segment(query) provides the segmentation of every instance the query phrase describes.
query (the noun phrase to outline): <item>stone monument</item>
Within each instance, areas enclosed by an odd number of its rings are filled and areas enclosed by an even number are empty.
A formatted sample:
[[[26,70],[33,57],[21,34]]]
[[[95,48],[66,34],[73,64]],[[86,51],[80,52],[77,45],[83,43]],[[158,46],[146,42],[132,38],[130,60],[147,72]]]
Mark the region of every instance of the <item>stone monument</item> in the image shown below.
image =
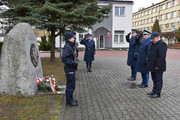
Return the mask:
[[[4,41],[1,53],[0,68],[0,94],[2,94],[15,95],[20,94],[27,97],[32,96],[34,96],[37,92],[38,88],[37,87],[36,81],[36,77],[43,77],[42,70],[41,62],[39,54],[39,51],[37,43],[36,38],[33,31],[31,26],[29,24],[25,23],[19,23],[8,33],[4,40]]]

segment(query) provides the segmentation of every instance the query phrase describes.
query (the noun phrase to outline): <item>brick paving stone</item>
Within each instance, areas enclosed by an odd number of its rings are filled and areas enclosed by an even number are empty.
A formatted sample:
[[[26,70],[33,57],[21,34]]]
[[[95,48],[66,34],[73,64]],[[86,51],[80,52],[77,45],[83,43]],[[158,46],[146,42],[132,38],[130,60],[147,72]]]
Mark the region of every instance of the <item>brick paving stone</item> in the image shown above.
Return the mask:
[[[152,81],[150,76],[149,84],[149,88],[142,89],[135,86],[141,83],[141,76],[139,72],[136,81],[130,82],[126,80],[130,75],[130,67],[126,66],[127,59],[125,54],[128,51],[119,51],[119,53],[116,51],[112,51],[112,53],[108,51],[104,51],[98,52],[96,56],[96,60],[93,62],[92,73],[87,73],[85,63],[82,58],[80,58],[78,70],[77,74],[76,89],[74,96],[79,100],[79,106],[75,107],[67,106],[64,104],[65,109],[62,116],[62,120],[117,120],[176,120],[180,120],[180,80],[180,50],[168,50],[167,70],[164,74],[164,83],[161,98],[155,99],[151,99],[145,94],[152,90]],[[83,56],[83,52],[79,54],[82,54],[79,56]],[[136,88],[132,88],[133,85]]]

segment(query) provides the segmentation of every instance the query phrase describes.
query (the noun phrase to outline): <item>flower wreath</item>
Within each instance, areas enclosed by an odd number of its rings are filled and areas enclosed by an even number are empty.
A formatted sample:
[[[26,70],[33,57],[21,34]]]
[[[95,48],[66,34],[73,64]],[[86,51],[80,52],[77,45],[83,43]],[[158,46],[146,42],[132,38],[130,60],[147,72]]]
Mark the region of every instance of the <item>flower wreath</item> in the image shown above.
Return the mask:
[[[64,90],[64,88],[59,86],[55,79],[55,78],[52,74],[51,78],[50,76],[48,76],[44,78],[38,78],[36,77],[37,84],[39,88],[46,92],[52,92],[57,94],[59,90],[60,91]]]

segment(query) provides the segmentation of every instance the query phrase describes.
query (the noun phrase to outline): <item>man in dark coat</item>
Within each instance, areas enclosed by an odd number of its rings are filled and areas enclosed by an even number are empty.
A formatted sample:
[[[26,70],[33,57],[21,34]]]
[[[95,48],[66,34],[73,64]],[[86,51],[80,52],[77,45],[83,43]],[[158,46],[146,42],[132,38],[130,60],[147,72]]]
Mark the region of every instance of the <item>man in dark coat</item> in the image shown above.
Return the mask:
[[[166,60],[167,46],[165,42],[161,39],[158,32],[154,32],[151,36],[150,40],[151,39],[153,43],[154,44],[152,44],[148,54],[147,63],[147,67],[148,69],[151,73],[152,78],[153,82],[153,88],[151,92],[150,92],[146,94],[150,95],[150,98],[157,98],[161,96],[161,92],[163,84],[163,72],[166,71]]]
[[[138,37],[137,32],[138,34],[138,31],[133,29],[132,28],[132,32],[127,35],[126,36],[126,41],[129,42],[129,48],[127,61],[127,65],[131,67],[131,77],[129,78],[127,78],[127,80],[132,81],[136,80],[136,77],[137,73],[135,68],[136,66],[137,57],[135,56],[135,52],[138,46],[139,45],[135,43],[137,43],[136,41]],[[131,39],[129,39],[130,35],[131,33]]]
[[[88,72],[93,72],[91,71],[92,61],[94,61],[95,49],[95,43],[93,39],[92,41],[92,35],[91,34],[87,34],[86,38],[83,40],[81,40],[80,44],[81,44],[85,45],[86,49],[85,50],[84,61],[86,61],[87,71]]]
[[[76,106],[78,105],[78,101],[73,98],[73,94],[75,89],[75,72],[78,65],[78,63],[73,59],[75,59],[74,46],[75,45],[74,40],[74,36],[71,32],[67,32],[65,35],[66,45],[65,43],[64,48],[62,56],[62,61],[65,65],[64,66],[64,70],[66,74],[67,81],[66,86],[66,103],[72,106]]]
[[[148,31],[144,30],[142,34],[143,34],[143,38],[140,42],[139,40],[139,54],[137,59],[136,70],[136,71],[141,73],[142,79],[142,83],[139,85],[138,86],[139,88],[143,88],[148,87],[149,75],[149,73],[146,67],[146,61],[148,53],[149,50],[152,43],[150,37],[151,33]]]

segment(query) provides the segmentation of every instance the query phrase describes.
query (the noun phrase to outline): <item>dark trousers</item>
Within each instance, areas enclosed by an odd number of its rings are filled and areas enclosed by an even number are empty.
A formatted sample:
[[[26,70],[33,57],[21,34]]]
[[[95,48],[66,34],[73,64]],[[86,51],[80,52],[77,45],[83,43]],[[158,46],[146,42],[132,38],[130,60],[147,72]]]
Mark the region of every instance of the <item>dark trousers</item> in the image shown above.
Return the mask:
[[[88,71],[90,68],[91,70],[92,62],[86,62],[86,64]]]
[[[66,72],[67,83],[66,84],[66,102],[68,103],[72,103],[74,101],[73,96],[73,95],[75,88],[75,72]]]
[[[137,73],[135,69],[137,68],[132,66],[131,67],[131,78],[132,78],[136,79]]]
[[[146,86],[148,86],[149,77],[149,73],[141,73],[142,79],[142,84]]]
[[[163,76],[163,72],[151,72],[151,74],[153,82],[153,88],[152,92],[153,92],[159,95],[161,94],[161,92],[163,84],[163,78],[162,80]]]

